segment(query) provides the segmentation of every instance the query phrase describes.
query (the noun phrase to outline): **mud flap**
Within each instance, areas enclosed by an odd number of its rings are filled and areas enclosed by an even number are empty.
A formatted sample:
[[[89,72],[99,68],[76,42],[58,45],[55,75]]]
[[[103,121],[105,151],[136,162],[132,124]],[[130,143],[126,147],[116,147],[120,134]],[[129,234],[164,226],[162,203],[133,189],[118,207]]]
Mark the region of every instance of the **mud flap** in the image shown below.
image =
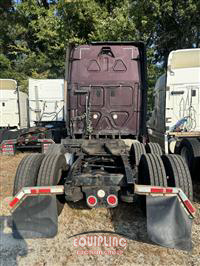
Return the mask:
[[[49,238],[53,237],[57,234],[58,220],[57,208],[56,197],[55,195],[39,195],[37,196],[27,196],[23,202],[16,208],[12,214],[12,223],[13,234],[14,238]]]
[[[162,196],[146,196],[147,216],[147,231],[150,239],[154,242],[162,246],[184,250],[190,251],[192,248],[191,234],[192,226],[192,219],[186,212],[183,207],[179,201],[177,196],[164,197]]]

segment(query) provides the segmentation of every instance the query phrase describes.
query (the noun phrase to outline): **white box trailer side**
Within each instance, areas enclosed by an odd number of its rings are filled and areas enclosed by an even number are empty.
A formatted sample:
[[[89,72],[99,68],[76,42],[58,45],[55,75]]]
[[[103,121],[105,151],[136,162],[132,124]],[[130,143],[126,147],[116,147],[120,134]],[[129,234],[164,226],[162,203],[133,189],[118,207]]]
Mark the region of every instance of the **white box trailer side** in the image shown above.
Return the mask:
[[[15,80],[7,79],[0,79],[0,127],[3,128],[7,127],[14,128],[14,127],[19,128],[26,128],[27,126],[27,99],[29,97],[25,93],[18,90],[17,83]]]
[[[65,121],[64,106],[64,79],[29,79],[29,112],[30,126],[34,126],[36,121],[37,122]]]

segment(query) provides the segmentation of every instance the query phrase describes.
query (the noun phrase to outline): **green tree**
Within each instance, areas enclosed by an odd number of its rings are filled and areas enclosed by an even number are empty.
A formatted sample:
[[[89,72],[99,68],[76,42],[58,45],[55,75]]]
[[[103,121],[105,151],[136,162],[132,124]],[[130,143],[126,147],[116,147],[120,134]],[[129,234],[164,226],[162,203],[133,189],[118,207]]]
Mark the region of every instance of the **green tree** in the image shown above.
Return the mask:
[[[198,47],[200,46],[200,22],[199,18],[200,8],[200,1],[196,0],[151,0],[147,1],[143,0],[51,0],[27,0],[13,1],[2,0],[0,4],[0,78],[16,78],[24,90],[27,88],[27,81],[29,77],[38,78],[56,78],[63,77],[64,73],[64,68],[65,48],[67,44],[73,42],[79,44],[87,43],[91,41],[115,41],[142,40],[147,44],[148,52],[148,57],[149,109],[152,104],[152,92],[156,79],[164,70],[169,52],[175,49]]]
[[[52,78],[63,77],[64,69],[64,44],[60,39],[58,28],[60,27],[60,18],[55,15],[56,7],[55,3],[46,5],[44,1],[28,0],[30,1],[22,1],[18,4],[8,8],[0,8],[1,16],[0,21],[1,25],[0,30],[1,37],[0,44],[0,54],[2,59],[0,63],[0,73],[1,77],[7,77],[16,79],[24,90],[26,90],[29,77],[36,78]]]

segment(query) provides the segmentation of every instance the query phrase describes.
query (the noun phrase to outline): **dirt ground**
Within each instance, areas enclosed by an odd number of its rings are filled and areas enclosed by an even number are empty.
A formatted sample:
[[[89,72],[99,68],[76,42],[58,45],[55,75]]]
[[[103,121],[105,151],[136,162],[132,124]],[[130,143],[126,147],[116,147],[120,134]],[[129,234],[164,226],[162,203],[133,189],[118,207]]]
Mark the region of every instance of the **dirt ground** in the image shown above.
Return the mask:
[[[15,172],[18,164],[25,154],[19,154],[13,157],[10,156],[0,157],[0,238],[0,266],[25,265],[39,265],[57,266],[64,265],[144,265],[183,265],[188,265],[195,266],[200,265],[200,199],[199,203],[196,195],[194,205],[197,210],[197,216],[193,223],[192,235],[193,249],[191,252],[181,251],[162,247],[152,244],[148,239],[146,231],[146,223],[145,218],[142,213],[137,204],[121,204],[116,208],[111,210],[105,209],[95,209],[89,210],[71,206],[66,205],[59,219],[58,233],[56,237],[51,239],[13,239],[10,228],[6,226],[7,217],[10,215],[6,207],[6,198],[12,195],[12,190]],[[120,233],[126,235],[127,245],[124,247],[107,247],[103,246],[97,247],[74,247],[73,243],[76,237],[69,237],[76,234],[96,230],[100,230]],[[100,250],[103,254],[95,255],[90,254],[86,255],[77,255],[78,250]],[[124,252],[121,254],[115,254],[111,255],[107,254],[109,250]],[[122,237],[118,235],[104,232],[105,237],[113,236]],[[100,234],[90,232],[89,236],[99,235]],[[200,186],[198,189],[200,195]],[[88,235],[81,235],[86,237]]]

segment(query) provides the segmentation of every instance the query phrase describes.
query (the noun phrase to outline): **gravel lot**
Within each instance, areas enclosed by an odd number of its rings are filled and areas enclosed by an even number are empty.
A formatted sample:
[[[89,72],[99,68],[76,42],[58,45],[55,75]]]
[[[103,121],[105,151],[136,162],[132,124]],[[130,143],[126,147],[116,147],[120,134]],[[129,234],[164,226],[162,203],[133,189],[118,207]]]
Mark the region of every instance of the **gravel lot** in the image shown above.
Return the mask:
[[[194,204],[197,209],[197,216],[193,224],[192,236],[194,248],[191,252],[187,252],[170,249],[154,245],[148,241],[145,218],[137,205],[130,205],[122,204],[113,210],[103,209],[95,209],[89,210],[81,208],[83,205],[70,206],[66,205],[59,219],[58,235],[52,239],[26,240],[17,240],[12,237],[9,227],[6,226],[7,217],[10,215],[6,207],[6,198],[12,195],[12,190],[15,172],[18,164],[25,154],[22,153],[12,157],[5,156],[0,158],[0,230],[0,266],[25,265],[92,265],[181,265],[190,265],[195,266],[200,265],[200,198],[198,204],[198,190],[200,192],[200,185],[196,190],[196,195]],[[120,247],[124,254],[104,255],[108,250],[119,250],[119,248],[111,248],[102,246],[98,248],[90,247],[79,248],[73,246],[73,241],[76,237],[68,238],[79,233],[95,230],[100,230],[116,232],[127,235],[127,244],[125,248]],[[101,250],[103,255],[77,255],[77,250]],[[105,233],[105,236],[120,236],[115,234]],[[98,235],[97,233],[90,233],[89,236]]]

